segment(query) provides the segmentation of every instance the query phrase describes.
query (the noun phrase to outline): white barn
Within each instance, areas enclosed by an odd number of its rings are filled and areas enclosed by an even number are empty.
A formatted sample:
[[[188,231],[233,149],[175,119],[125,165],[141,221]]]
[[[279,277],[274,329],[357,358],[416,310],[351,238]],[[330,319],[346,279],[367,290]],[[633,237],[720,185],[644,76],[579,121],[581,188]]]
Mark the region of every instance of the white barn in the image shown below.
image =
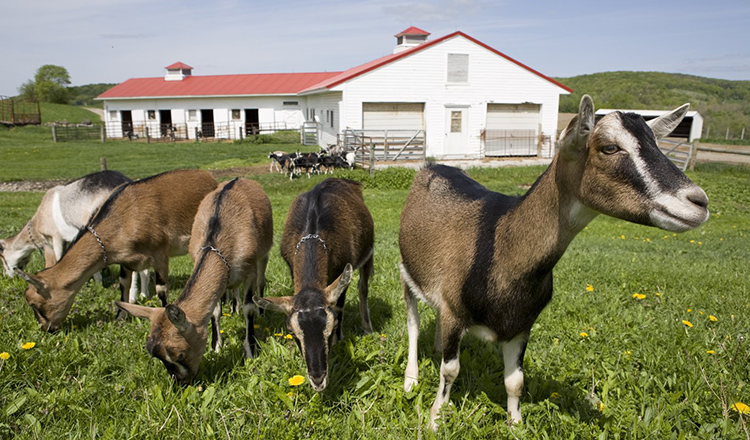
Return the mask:
[[[200,76],[193,76],[191,67],[181,63],[168,66],[165,77],[130,79],[99,96],[104,102],[108,137],[122,137],[129,128],[149,126],[152,137],[166,135],[170,126],[183,126],[187,136],[230,137],[246,134],[254,128],[300,128],[305,123],[316,123],[318,143],[323,146],[340,142],[348,136],[367,136],[388,144],[384,137],[392,136],[392,148],[398,149],[408,143],[424,145],[424,155],[439,158],[481,158],[487,156],[552,156],[556,135],[559,95],[572,92],[569,88],[459,31],[428,42],[428,32],[412,27],[398,34],[394,53],[342,72]]]

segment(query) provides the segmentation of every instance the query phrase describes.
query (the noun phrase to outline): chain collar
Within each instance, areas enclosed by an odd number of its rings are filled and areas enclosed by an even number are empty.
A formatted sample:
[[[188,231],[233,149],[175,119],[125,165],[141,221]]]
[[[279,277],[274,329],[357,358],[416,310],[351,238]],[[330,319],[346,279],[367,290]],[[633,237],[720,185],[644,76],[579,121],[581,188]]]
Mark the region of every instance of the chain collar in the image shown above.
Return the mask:
[[[298,251],[300,247],[305,241],[313,239],[314,240],[318,240],[322,243],[324,250],[328,250],[325,241],[317,234],[309,234],[305,236],[301,238],[301,239],[297,244],[295,250],[295,256]]]
[[[42,250],[42,247],[37,244],[33,237],[30,224],[31,220],[29,220],[26,225],[26,228],[28,236],[33,246],[38,250]]]
[[[219,256],[229,271],[230,270],[231,270],[229,262],[227,260],[218,249],[212,246],[208,245],[201,248],[202,251],[207,250],[214,252]]]
[[[107,253],[102,241],[91,225],[87,226],[87,230],[92,233],[92,234],[95,238],[100,246],[102,250],[103,258],[105,265],[109,263],[108,262]]]

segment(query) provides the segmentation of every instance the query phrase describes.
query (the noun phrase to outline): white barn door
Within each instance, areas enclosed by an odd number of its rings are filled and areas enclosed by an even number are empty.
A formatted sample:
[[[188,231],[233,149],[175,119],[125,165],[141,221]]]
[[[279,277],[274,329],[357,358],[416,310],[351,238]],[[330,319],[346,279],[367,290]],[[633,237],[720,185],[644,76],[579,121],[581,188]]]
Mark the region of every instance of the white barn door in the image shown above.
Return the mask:
[[[445,149],[444,156],[449,157],[463,157],[467,155],[468,133],[467,126],[469,107],[446,107],[446,128]]]
[[[536,156],[539,142],[539,134],[541,118],[540,105],[536,104],[487,104],[487,113],[486,131],[484,137],[486,156]]]
[[[422,130],[424,127],[424,103],[363,103],[363,130]]]

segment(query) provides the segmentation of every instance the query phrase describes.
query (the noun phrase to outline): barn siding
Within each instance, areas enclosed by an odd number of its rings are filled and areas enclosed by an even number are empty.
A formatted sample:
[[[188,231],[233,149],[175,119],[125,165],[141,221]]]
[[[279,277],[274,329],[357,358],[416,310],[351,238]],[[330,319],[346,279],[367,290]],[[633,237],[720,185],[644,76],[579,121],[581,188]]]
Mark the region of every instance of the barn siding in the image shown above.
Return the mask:
[[[315,110],[316,122],[319,122],[321,127],[320,134],[318,141],[319,145],[324,146],[337,143],[337,135],[341,130],[341,120],[342,92],[329,92],[312,95],[307,98],[307,107]],[[326,118],[328,111],[333,111],[334,121],[333,128]]]

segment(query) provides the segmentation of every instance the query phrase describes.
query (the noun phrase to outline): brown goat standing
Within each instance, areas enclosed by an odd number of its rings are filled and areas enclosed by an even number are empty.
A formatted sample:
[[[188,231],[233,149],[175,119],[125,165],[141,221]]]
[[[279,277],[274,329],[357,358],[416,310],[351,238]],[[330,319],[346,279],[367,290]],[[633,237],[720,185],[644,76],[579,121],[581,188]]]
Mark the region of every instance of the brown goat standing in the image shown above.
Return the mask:
[[[69,312],[77,292],[92,274],[110,264],[118,264],[129,269],[121,273],[121,285],[128,281],[133,270],[141,270],[154,267],[156,274],[156,291],[163,305],[167,304],[169,257],[185,254],[188,249],[192,224],[199,204],[205,195],[217,187],[216,181],[208,172],[197,170],[176,170],[149,177],[120,186],[113,192],[55,265],[34,275],[17,270],[18,274],[28,283],[25,296],[43,330],[54,331],[58,329]],[[123,289],[122,300],[127,301],[127,292]]]
[[[586,94],[581,101],[579,113],[561,135],[558,153],[550,166],[523,197],[513,197],[489,191],[459,169],[438,165],[428,166],[417,174],[402,212],[399,236],[402,281],[407,310],[409,349],[404,386],[408,392],[417,382],[418,369],[417,348],[419,320],[416,298],[424,299],[437,310],[436,346],[443,351],[438,392],[430,413],[430,424],[433,429],[442,404],[448,401],[451,386],[459,371],[459,347],[462,337],[471,329],[488,340],[502,342],[505,370],[504,380],[507,393],[507,410],[512,422],[521,422],[520,401],[523,384],[523,357],[532,324],[552,297],[552,270],[574,237],[599,213],[672,231],[684,231],[698,226],[708,219],[706,194],[675,167],[658,149],[655,139],[667,135],[677,126],[687,110],[686,105],[647,123],[637,114],[616,112],[605,116],[595,127],[593,102]]]
[[[261,307],[287,314],[287,326],[297,342],[306,361],[308,376],[315,391],[323,391],[327,385],[328,369],[328,358],[330,347],[342,338],[342,322],[345,294],[352,277],[353,267],[360,270],[359,291],[359,304],[363,329],[368,333],[372,331],[367,300],[369,279],[373,271],[373,256],[374,228],[371,214],[364,203],[360,183],[349,180],[329,178],[295,199],[288,213],[281,243],[281,253],[290,268],[294,285],[295,296],[261,298],[256,296],[252,299]]]
[[[265,287],[265,272],[273,239],[273,221],[270,201],[258,183],[247,179],[237,178],[219,186],[216,190],[206,196],[199,208],[193,225],[190,252],[195,264],[193,271],[183,291],[174,303],[160,308],[153,308],[116,301],[117,306],[135,316],[151,319],[152,324],[146,347],[151,355],[160,359],[170,373],[180,382],[189,383],[195,376],[206,347],[208,320],[213,320],[213,348],[218,349],[220,342],[218,322],[221,309],[219,300],[226,291],[244,284],[246,328],[245,350],[247,357],[255,357],[257,350],[254,335],[254,315],[256,310],[251,298],[255,293],[262,297]]]

